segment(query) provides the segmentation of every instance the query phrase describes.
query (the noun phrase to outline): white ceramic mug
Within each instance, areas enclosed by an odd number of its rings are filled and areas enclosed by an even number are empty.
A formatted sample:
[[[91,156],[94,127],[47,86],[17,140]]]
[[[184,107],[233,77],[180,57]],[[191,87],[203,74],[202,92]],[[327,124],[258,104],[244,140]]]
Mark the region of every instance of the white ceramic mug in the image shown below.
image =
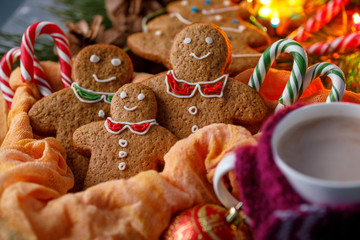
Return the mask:
[[[279,151],[283,145],[280,145],[281,139],[293,129],[306,122],[310,124],[323,119],[328,119],[341,117],[339,123],[347,119],[355,119],[360,124],[360,104],[343,103],[339,103],[323,103],[306,106],[295,110],[284,117],[275,128],[271,141],[271,145],[275,162],[279,169],[284,175],[296,192],[306,200],[310,202],[320,204],[335,205],[360,203],[360,180],[348,181],[340,181],[323,179],[307,175],[292,166],[280,156]],[[235,158],[235,154],[229,154],[219,163],[216,169],[214,177],[214,189],[221,202],[227,207],[238,202],[227,190],[221,180],[226,173],[234,168]],[[327,141],[326,138],[323,142],[326,148]],[[338,147],[340,150],[342,142],[340,142]],[[360,160],[360,153],[359,157],[353,160]],[[348,157],[345,152],[344,159]],[[346,160],[339,159],[341,162]],[[360,140],[359,142],[359,150],[360,148]],[[359,178],[360,176],[360,168],[359,170]]]

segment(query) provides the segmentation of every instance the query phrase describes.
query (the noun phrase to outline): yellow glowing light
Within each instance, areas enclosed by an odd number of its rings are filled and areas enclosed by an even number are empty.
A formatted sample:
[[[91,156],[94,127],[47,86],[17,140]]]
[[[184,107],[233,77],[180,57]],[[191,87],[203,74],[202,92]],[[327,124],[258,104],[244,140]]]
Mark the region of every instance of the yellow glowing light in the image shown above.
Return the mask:
[[[248,3],[252,3],[254,1],[252,0],[247,0]]]
[[[259,14],[260,16],[265,17],[269,16],[271,13],[271,9],[267,7],[262,7],[261,9],[260,7]]]
[[[261,18],[270,20],[270,22],[273,18],[276,24],[276,19],[277,17],[280,21],[280,22],[293,16],[298,16],[296,15],[302,14],[304,5],[306,0],[259,0],[260,6],[261,6],[258,11],[258,14]],[[274,15],[275,12],[277,12],[277,16]]]
[[[266,5],[270,4],[271,0],[260,0],[260,2],[265,5]]]
[[[353,16],[353,22],[356,24],[360,24],[360,17],[359,13],[354,13],[356,14],[353,14],[352,18]]]

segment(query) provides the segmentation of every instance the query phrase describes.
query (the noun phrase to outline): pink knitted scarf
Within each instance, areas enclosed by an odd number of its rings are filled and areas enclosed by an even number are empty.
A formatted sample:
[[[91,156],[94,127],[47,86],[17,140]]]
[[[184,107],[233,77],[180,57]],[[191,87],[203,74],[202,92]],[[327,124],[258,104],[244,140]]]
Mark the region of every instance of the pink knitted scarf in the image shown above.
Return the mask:
[[[252,219],[252,227],[257,240],[268,239],[287,239],[291,240],[296,239],[360,239],[360,204],[356,205],[349,205],[334,207],[330,207],[322,205],[316,205],[305,201],[294,191],[276,165],[272,156],[272,151],[270,141],[276,125],[285,115],[301,106],[297,105],[278,112],[268,119],[262,128],[262,134],[257,147],[251,146],[247,146],[239,148],[236,153],[237,157],[235,168],[237,180],[240,188],[240,198],[243,200],[245,213]]]

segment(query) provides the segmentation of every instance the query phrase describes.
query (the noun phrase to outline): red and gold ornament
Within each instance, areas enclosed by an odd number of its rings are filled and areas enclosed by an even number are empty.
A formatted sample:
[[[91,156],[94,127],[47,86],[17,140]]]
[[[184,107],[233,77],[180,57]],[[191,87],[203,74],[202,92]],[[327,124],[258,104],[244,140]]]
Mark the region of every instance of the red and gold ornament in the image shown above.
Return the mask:
[[[243,240],[253,240],[252,235],[247,225],[242,220],[237,228],[227,222],[226,216],[228,215],[228,211],[224,208],[220,206],[212,204],[208,204],[204,205],[200,205],[187,210],[181,213],[174,218],[169,227],[164,234],[164,240],[198,240],[196,239],[208,240],[223,239],[230,240],[234,239]]]

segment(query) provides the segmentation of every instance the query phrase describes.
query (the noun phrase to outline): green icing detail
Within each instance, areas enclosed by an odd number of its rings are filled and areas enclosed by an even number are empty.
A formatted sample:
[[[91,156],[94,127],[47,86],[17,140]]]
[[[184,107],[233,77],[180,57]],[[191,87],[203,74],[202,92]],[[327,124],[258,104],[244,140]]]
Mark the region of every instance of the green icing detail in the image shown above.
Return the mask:
[[[107,101],[111,102],[114,95],[115,94],[111,94],[107,96]]]
[[[76,91],[82,98],[90,100],[97,100],[101,98],[101,95],[93,93],[87,92],[86,90],[79,88],[76,84],[72,85],[75,87]]]

